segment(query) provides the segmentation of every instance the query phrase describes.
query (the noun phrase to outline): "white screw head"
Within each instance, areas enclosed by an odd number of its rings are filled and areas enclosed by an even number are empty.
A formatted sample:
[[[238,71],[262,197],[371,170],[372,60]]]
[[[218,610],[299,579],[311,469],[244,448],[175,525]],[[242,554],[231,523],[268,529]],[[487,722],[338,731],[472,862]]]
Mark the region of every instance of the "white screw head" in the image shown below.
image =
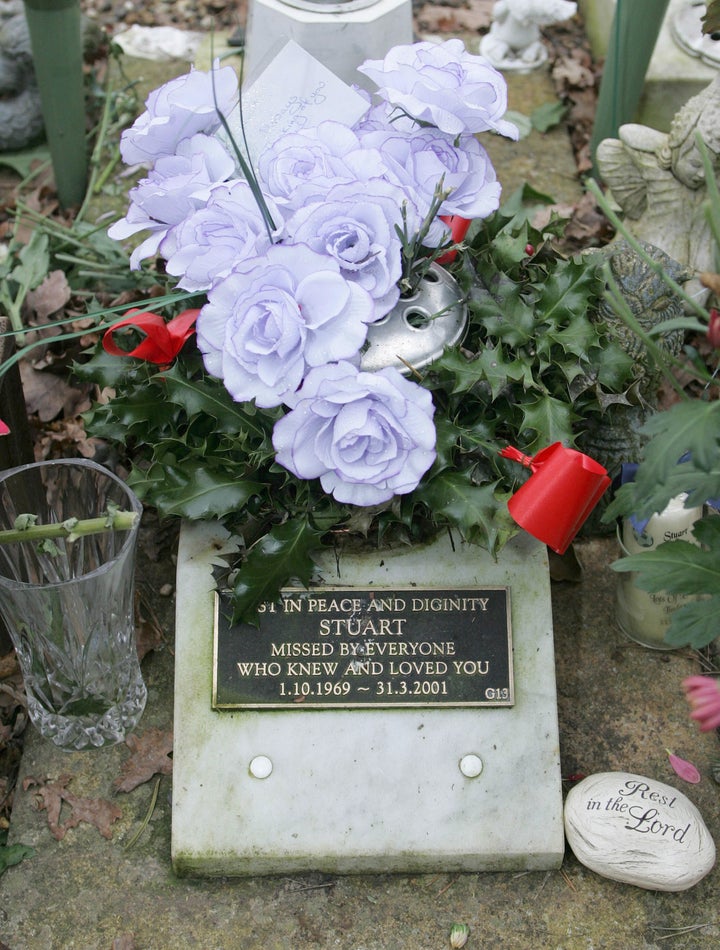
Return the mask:
[[[254,778],[261,779],[267,778],[272,772],[273,768],[273,764],[270,758],[264,755],[257,755],[251,761],[249,767],[249,772]]]
[[[476,754],[466,754],[460,759],[459,766],[461,773],[468,778],[475,778],[480,775],[483,769],[483,763],[480,757]]]

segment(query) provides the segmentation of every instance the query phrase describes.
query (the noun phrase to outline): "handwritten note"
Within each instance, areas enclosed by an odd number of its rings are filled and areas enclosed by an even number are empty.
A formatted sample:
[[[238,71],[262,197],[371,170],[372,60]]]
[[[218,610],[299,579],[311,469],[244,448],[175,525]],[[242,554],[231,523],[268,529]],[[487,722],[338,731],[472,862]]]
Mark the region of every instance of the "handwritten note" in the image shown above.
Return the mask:
[[[341,121],[348,125],[354,124],[369,108],[365,98],[336,77],[333,73],[292,40],[287,42],[257,77],[242,93],[242,121],[250,159],[254,163],[263,150],[287,132],[301,132],[326,120]],[[239,107],[228,118],[228,123],[237,144],[243,143]]]

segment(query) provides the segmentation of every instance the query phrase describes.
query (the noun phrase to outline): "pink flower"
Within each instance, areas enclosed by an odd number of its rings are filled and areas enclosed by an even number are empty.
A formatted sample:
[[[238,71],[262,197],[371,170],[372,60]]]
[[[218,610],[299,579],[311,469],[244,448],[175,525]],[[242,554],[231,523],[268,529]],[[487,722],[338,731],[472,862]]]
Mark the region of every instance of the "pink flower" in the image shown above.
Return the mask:
[[[710,310],[709,317],[708,331],[707,332],[708,339],[711,345],[716,348],[720,348],[720,311],[714,308]]]
[[[0,418],[0,436],[9,434],[10,430],[6,423]]]
[[[694,675],[684,679],[682,683],[687,699],[691,706],[691,718],[698,722],[701,731],[709,731],[720,727],[720,685],[715,677],[700,675]]]

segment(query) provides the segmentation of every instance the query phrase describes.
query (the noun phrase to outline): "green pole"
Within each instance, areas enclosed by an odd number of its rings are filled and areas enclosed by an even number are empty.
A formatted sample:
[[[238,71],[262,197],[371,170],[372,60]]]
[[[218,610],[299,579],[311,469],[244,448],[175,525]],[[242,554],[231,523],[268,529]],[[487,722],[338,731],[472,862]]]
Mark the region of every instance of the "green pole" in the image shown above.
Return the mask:
[[[598,144],[605,138],[616,137],[620,126],[634,119],[643,91],[647,70],[670,0],[617,0],[599,94],[591,142],[591,154],[594,160]]]
[[[45,130],[50,151],[59,201],[65,207],[81,204],[87,188],[88,160],[86,145],[86,116],[83,75],[83,59],[80,0],[24,0],[32,48],[34,67],[39,89]]]

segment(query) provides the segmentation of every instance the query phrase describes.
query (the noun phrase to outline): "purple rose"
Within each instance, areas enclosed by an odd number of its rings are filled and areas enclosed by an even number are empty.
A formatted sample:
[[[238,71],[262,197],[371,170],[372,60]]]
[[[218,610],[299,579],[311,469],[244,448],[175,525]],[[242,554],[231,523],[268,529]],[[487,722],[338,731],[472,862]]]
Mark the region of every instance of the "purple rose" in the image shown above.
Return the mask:
[[[172,229],[195,211],[204,206],[214,186],[234,173],[236,165],[222,145],[214,138],[200,134],[180,142],[177,155],[160,157],[146,179],[141,180],[129,193],[130,203],[127,214],[108,229],[108,234],[112,239],[122,240],[140,231],[149,230],[151,235],[133,251],[130,260],[131,269],[139,269],[142,260],[155,254]],[[166,255],[171,249],[169,240]]]
[[[408,180],[414,182],[416,190],[423,198],[428,208],[438,187],[442,181],[442,190],[450,193],[439,209],[440,214],[451,215],[456,214],[466,218],[484,218],[498,208],[501,190],[494,169],[486,151],[474,136],[466,135],[453,137],[434,129],[426,128],[409,133],[393,132],[386,134],[383,152],[389,166],[393,161],[400,165]],[[396,169],[399,178],[403,173]]]
[[[383,60],[367,60],[358,69],[378,85],[378,95],[422,123],[428,123],[451,135],[493,130],[514,139],[518,139],[518,132],[514,125],[502,119],[507,109],[507,88],[503,76],[483,57],[467,53],[461,39],[451,39],[439,44],[427,41],[393,47]]]
[[[146,102],[146,111],[137,118],[132,127],[122,132],[120,150],[125,164],[152,163],[161,155],[173,155],[179,142],[198,133],[213,134],[221,125],[215,105],[215,97],[221,113],[227,117],[238,98],[238,77],[231,66],[217,67],[208,72],[193,69],[187,74],[172,80],[150,93]]]
[[[215,282],[226,275],[240,262],[263,254],[270,247],[270,239],[257,203],[247,182],[235,181],[214,188],[206,205],[183,220],[173,231],[174,252],[167,257],[166,272],[181,278],[177,283],[180,288],[191,291],[206,290]]]
[[[264,256],[244,262],[211,288],[197,321],[197,340],[207,371],[222,380],[235,401],[255,400],[258,406],[265,408],[277,406],[290,399],[310,368],[337,360],[356,359],[367,335],[367,325],[374,313],[372,298],[359,286],[344,279],[336,262],[301,245],[272,245]]]
[[[271,146],[263,151],[258,160],[258,177],[266,191],[280,207],[290,212],[303,207],[309,202],[323,200],[330,189],[336,184],[364,181],[381,177],[385,169],[381,156],[377,152],[363,147],[353,131],[340,122],[324,121],[315,128],[299,133],[289,133],[282,136]]]
[[[375,307],[374,320],[380,319],[390,311],[399,298],[398,281],[402,274],[402,246],[396,228],[402,228],[402,190],[378,179],[361,188],[356,184],[338,185],[331,189],[324,201],[311,204],[297,212],[287,223],[287,233],[293,242],[306,244],[315,251],[329,255],[336,260],[344,277],[359,284],[371,295]]]
[[[412,492],[434,461],[436,435],[433,420],[434,409],[430,392],[405,378],[392,367],[376,372],[363,372],[346,362],[316,367],[307,375],[290,411],[275,424],[273,438],[277,461],[300,479],[320,478],[322,488],[341,503],[368,506],[384,503],[396,495]]]

